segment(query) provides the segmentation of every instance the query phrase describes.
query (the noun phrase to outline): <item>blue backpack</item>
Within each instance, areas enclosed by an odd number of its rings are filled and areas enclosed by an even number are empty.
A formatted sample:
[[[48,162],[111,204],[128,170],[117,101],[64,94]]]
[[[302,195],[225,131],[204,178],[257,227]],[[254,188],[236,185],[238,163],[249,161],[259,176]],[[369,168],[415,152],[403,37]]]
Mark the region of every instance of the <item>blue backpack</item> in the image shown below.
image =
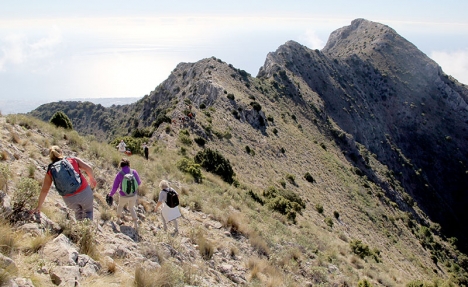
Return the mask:
[[[62,159],[50,164],[49,166],[54,184],[59,194],[59,195],[63,196],[72,194],[78,190],[82,183],[80,175],[73,167],[71,163],[65,158]]]

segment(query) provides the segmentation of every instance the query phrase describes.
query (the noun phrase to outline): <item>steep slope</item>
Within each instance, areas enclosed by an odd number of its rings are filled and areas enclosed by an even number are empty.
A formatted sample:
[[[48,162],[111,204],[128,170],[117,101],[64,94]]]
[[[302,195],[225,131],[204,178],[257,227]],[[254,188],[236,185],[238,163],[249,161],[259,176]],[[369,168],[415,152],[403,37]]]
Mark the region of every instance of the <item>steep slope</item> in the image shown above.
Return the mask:
[[[284,84],[290,94],[301,96],[299,87],[293,81],[300,82],[322,98],[319,108],[357,142],[363,145],[383,163],[390,168],[405,190],[433,220],[441,224],[445,231],[458,238],[460,243],[467,242],[468,229],[465,223],[468,218],[464,208],[468,202],[467,156],[465,152],[468,142],[468,88],[442,72],[441,68],[413,45],[387,26],[358,18],[350,26],[344,27],[332,33],[323,51],[311,51],[298,43],[288,42],[274,53],[270,53],[259,73],[259,77],[278,80]],[[345,143],[341,146],[351,159],[360,156]],[[372,178],[373,171],[363,167],[364,174]],[[282,73],[283,77],[275,77],[275,73]],[[459,245],[466,250],[467,246]],[[305,99],[313,101],[305,95]]]
[[[294,42],[288,42],[269,55],[257,78],[216,58],[204,59],[194,63],[181,63],[171,73],[167,80],[137,103],[127,106],[113,107],[103,110],[111,115],[119,115],[119,120],[109,120],[111,128],[106,134],[107,139],[129,134],[138,129],[152,129],[151,143],[158,148],[176,149],[181,156],[191,158],[204,148],[192,142],[202,137],[207,143],[203,147],[219,150],[231,163],[236,174],[236,194],[226,193],[227,188],[216,187],[216,194],[229,196],[236,201],[236,209],[249,214],[248,220],[266,239],[267,245],[276,251],[268,256],[271,261],[282,256],[280,250],[297,248],[306,256],[291,273],[302,271],[307,278],[317,278],[325,265],[335,284],[340,278],[349,283],[366,276],[388,286],[403,285],[410,280],[438,277],[444,278],[467,269],[467,260],[446,239],[447,221],[453,220],[453,231],[461,241],[466,230],[455,204],[456,189],[446,193],[435,187],[444,185],[433,175],[436,171],[427,162],[439,163],[446,175],[451,171],[461,172],[451,155],[465,162],[462,154],[466,132],[462,132],[464,120],[454,126],[446,125],[464,117],[462,111],[452,118],[453,107],[462,107],[466,88],[440,73],[444,94],[428,94],[422,106],[421,94],[415,94],[413,80],[422,77],[415,69],[428,66],[417,62],[411,70],[399,62],[391,63],[390,53],[413,51],[417,59],[428,60],[411,45],[386,26],[358,19],[342,33],[335,32],[323,52],[311,50]],[[268,197],[270,187],[298,196],[305,202],[305,209],[298,212],[294,222],[279,213],[272,211],[273,206]],[[366,32],[365,25],[379,27],[371,30],[375,40],[379,33],[394,35],[376,42],[386,49],[379,58],[388,59],[388,67],[378,58],[372,61],[368,44],[354,38]],[[381,253],[380,263],[368,258],[364,261],[347,253],[348,245],[358,239]],[[47,120],[57,110],[46,104],[32,114]],[[77,114],[64,103],[61,107],[74,123]],[[178,120],[191,111],[196,117],[186,123]],[[94,129],[86,132],[103,134],[99,125],[86,124]],[[209,209],[221,204],[221,210],[227,206],[224,201],[217,201],[204,208]],[[463,188],[463,177],[455,177],[457,188]],[[265,228],[266,218],[279,220]],[[457,106],[450,98],[461,94]],[[439,214],[433,200],[444,207]],[[252,202],[257,196],[265,205]],[[425,140],[438,140],[438,146]],[[349,35],[349,43],[344,43],[345,35]],[[313,179],[305,179],[307,172]],[[373,272],[386,275],[377,277]]]

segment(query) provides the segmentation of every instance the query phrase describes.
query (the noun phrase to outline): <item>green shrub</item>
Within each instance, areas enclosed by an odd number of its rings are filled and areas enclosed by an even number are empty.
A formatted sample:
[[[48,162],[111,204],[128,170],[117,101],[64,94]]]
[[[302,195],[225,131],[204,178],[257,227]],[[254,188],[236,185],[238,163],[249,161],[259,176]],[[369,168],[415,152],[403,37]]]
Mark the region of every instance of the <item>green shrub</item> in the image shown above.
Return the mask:
[[[285,188],[286,188],[286,181],[282,179],[279,181],[279,182],[282,187]]]
[[[278,196],[268,201],[266,205],[269,209],[276,211],[282,214],[287,216],[288,220],[295,222],[296,214],[297,210],[300,210],[300,206],[295,202],[293,202],[281,196]]]
[[[273,198],[279,196],[281,196],[292,202],[298,203],[297,204],[299,208],[297,211],[298,211],[305,208],[305,203],[300,196],[295,193],[292,191],[284,189],[277,189],[274,187],[269,187],[264,191],[263,195],[268,198]]]
[[[295,176],[291,174],[288,174],[287,173],[286,178],[290,183],[295,185],[296,184],[295,181]]]
[[[253,156],[255,155],[255,151],[252,149],[247,145],[246,147],[245,145],[245,149],[247,153],[248,154]]]
[[[110,145],[114,148],[119,144],[121,140],[124,140],[126,147],[127,150],[131,151],[132,154],[143,154],[143,150],[142,149],[143,143],[147,141],[145,138],[134,138],[129,136],[126,136],[122,137],[118,137],[111,141]]]
[[[322,204],[318,203],[315,205],[315,209],[317,210],[317,213],[318,211],[321,215],[324,211],[324,209]]]
[[[152,135],[154,130],[152,129],[154,128],[147,127],[145,128],[137,128],[132,131],[132,137],[139,138],[150,138]]]
[[[380,262],[380,251],[377,249],[370,250],[369,246],[356,239],[357,240],[352,240],[349,244],[353,253],[354,253],[363,259],[368,256],[370,256],[376,260],[376,262]]]
[[[199,164],[207,171],[219,175],[222,179],[228,183],[233,183],[235,174],[228,159],[225,159],[217,150],[212,150],[208,148],[202,151],[198,152],[194,158],[195,163]]]
[[[273,128],[273,132],[276,136],[278,132],[279,131],[275,128]]]
[[[240,119],[240,116],[237,110],[232,110],[232,112],[231,112],[234,116],[236,119]]]
[[[61,127],[65,129],[73,129],[73,126],[71,121],[67,115],[63,112],[62,111],[58,111],[51,117],[52,118],[48,121],[53,124],[57,127]]]
[[[305,203],[298,195],[291,191],[285,190],[279,190],[273,187],[269,187],[268,189],[264,190],[263,195],[268,199],[266,203],[267,207],[282,214],[287,216],[288,219],[295,223],[296,213],[301,211],[305,207]]]
[[[352,252],[359,256],[359,257],[363,259],[364,258],[371,255],[371,253],[368,245],[362,243],[362,241],[355,239],[356,240],[352,240],[349,244],[351,248]]]
[[[206,143],[206,140],[204,138],[200,137],[197,137],[194,139],[195,143],[201,147],[204,147]]]
[[[314,178],[312,176],[308,171],[304,176],[304,177],[308,182],[313,183],[315,182]]]
[[[340,216],[338,212],[336,211],[333,212],[335,218],[338,219],[339,219],[339,215]]]
[[[192,139],[191,139],[188,131],[184,129],[179,132],[179,140],[182,144],[187,145],[192,145]]]
[[[152,124],[152,125],[154,128],[158,128],[161,124],[165,122],[170,124],[173,121],[169,117],[165,115],[165,112],[160,112],[162,113],[159,113],[156,119]]]
[[[324,220],[324,221],[329,227],[333,227],[333,219],[329,217],[326,217]]]
[[[262,107],[261,106],[258,102],[253,101],[253,102],[250,103],[250,104],[253,108],[255,110],[258,112],[260,111]]]
[[[235,100],[235,98],[233,94],[231,93],[230,92],[227,96],[227,98],[231,100]]]
[[[248,193],[249,196],[255,201],[261,204],[262,205],[264,205],[264,200],[257,194],[251,190],[249,190]]]
[[[191,174],[194,178],[195,182],[200,183],[201,183],[203,178],[201,172],[200,165],[193,162],[191,159],[183,158],[176,163],[177,168],[183,172]]]
[[[366,279],[361,279],[358,283],[358,287],[373,287],[373,285]]]
[[[37,199],[38,199],[41,187],[37,181],[33,179],[26,177],[22,177],[19,182],[12,196],[11,202],[12,208],[12,213],[8,216],[11,223],[12,222],[16,222],[22,220],[29,217],[29,211],[35,208],[37,204]]]
[[[406,287],[432,287],[433,285],[431,283],[425,282],[421,280],[415,280],[408,282],[406,285]]]
[[[199,106],[200,109],[205,109],[206,107],[207,106],[203,103],[202,102]]]
[[[269,115],[268,117],[267,115],[267,121],[274,122],[274,120],[273,116]]]

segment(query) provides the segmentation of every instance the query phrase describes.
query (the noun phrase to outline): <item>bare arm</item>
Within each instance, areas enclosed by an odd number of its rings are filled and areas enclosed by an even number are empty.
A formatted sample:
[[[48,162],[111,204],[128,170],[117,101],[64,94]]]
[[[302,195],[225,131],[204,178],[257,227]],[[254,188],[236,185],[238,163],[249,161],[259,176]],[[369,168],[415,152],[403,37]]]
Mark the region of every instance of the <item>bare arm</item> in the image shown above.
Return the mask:
[[[47,172],[44,178],[42,188],[40,193],[37,207],[31,212],[36,213],[40,213],[40,211],[51,186],[52,182],[52,178],[51,177]]]
[[[78,162],[79,168],[84,170],[88,176],[88,177],[90,181],[90,185],[93,189],[96,187],[97,183],[94,177],[93,171],[90,165],[89,165],[79,158],[75,158],[76,161]]]
[[[162,203],[163,202],[158,201],[156,206],[154,210],[156,213],[159,207]]]

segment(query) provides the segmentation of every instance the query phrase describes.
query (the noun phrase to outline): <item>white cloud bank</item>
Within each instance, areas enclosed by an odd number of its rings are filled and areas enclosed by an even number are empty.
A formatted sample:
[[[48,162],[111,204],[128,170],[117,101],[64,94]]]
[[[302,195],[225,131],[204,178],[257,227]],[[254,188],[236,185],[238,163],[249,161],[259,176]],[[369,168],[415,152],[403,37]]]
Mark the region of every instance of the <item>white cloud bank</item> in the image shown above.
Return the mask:
[[[325,42],[318,36],[315,30],[311,30],[309,29],[307,30],[306,30],[304,35],[302,35],[301,40],[302,41],[303,41],[305,45],[311,49],[321,49],[325,46]]]
[[[58,27],[52,27],[46,34],[39,37],[34,37],[31,35],[26,35],[23,33],[12,33],[5,36],[0,39],[0,72],[7,72],[21,69],[30,72],[39,72],[44,70],[44,68],[50,66],[55,54],[57,47],[62,43],[62,37]]]
[[[431,58],[439,64],[444,72],[452,76],[460,82],[464,84],[468,84],[468,48],[466,49],[452,52],[438,51],[433,51],[431,54]]]

